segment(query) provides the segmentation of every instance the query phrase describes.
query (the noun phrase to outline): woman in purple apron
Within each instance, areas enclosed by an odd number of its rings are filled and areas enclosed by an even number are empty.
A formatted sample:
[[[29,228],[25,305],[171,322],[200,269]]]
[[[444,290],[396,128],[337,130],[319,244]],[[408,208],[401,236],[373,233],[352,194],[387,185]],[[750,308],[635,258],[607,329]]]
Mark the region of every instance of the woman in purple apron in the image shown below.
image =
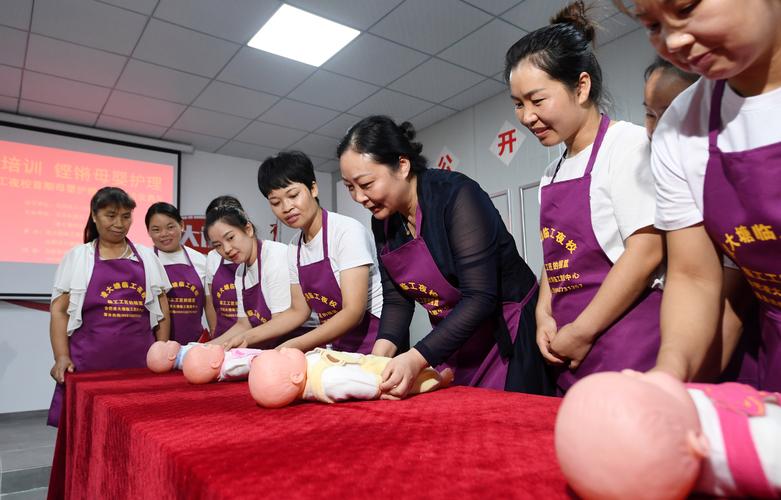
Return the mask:
[[[56,275],[51,310],[51,338],[55,361],[51,374],[57,383],[48,418],[48,424],[57,427],[63,404],[65,372],[144,367],[147,350],[155,340],[168,340],[168,322],[163,320],[168,314],[165,291],[169,285],[162,267],[153,253],[148,249],[136,246],[125,237],[132,223],[132,211],[137,204],[120,188],[106,187],[98,191],[91,200],[91,211],[84,235],[85,244],[73,248],[62,261]],[[150,310],[154,315],[156,326],[153,331]],[[159,290],[157,299],[147,296]]]
[[[590,45],[595,30],[585,16],[583,2],[575,2],[553,17],[550,24],[523,37],[507,51],[505,72],[518,118],[546,147],[562,143],[567,147],[560,161],[547,169],[541,183],[540,227],[544,264],[537,314],[538,325],[537,342],[545,359],[559,366],[557,389],[563,393],[580,378],[594,372],[625,369],[646,370],[653,368],[659,347],[659,314],[662,292],[650,286],[663,257],[663,237],[652,228],[655,202],[650,180],[648,139],[643,128],[624,122],[613,123],[599,112],[602,90],[601,71]]]
[[[246,334],[257,330],[290,309],[290,285],[287,269],[287,249],[285,245],[272,241],[257,240],[255,227],[238,204],[224,204],[207,211],[204,230],[211,244],[220,255],[228,258],[235,267],[235,273],[232,281],[228,283],[227,271],[221,277],[219,271],[228,267],[222,265],[215,274],[212,286],[226,317],[230,312],[233,301],[228,301],[231,292],[236,301],[232,311],[236,318],[235,323],[210,342],[236,348],[246,340],[248,344],[262,348],[274,348],[284,340],[281,335],[262,339],[246,338]],[[223,283],[219,289],[214,290],[217,283]],[[295,332],[293,328],[286,333]]]
[[[214,312],[213,316],[207,307],[207,319],[209,323],[210,334],[211,338],[219,337],[231,328],[237,321],[237,300],[235,284],[235,275],[238,265],[230,261],[227,256],[215,249],[207,254],[207,277],[206,282],[210,289],[211,307]],[[226,206],[232,206],[243,211],[242,205],[235,197],[228,195],[222,195],[212,200],[206,210],[206,214],[215,209]]]
[[[777,36],[781,15],[781,6],[777,2],[741,1],[739,12],[729,3],[682,9],[657,0],[636,0],[640,20],[649,28],[649,40],[662,57],[684,70],[693,71],[704,77],[670,106],[654,136],[653,166],[658,193],[657,226],[668,231],[668,276],[663,304],[662,346],[656,368],[688,381],[707,369],[711,351],[719,347],[718,326],[724,282],[720,261],[726,255],[739,267],[758,300],[761,331],[758,356],[759,389],[781,391],[781,234],[781,185],[778,174],[781,163],[781,147],[778,116],[781,109],[781,41]]]
[[[343,179],[354,200],[373,212],[372,227],[380,254],[383,274],[384,308],[374,354],[396,356],[383,373],[382,398],[395,399],[406,396],[412,380],[426,366],[454,368],[456,384],[543,394],[552,393],[552,387],[541,357],[534,343],[534,307],[537,297],[537,284],[534,275],[519,255],[513,239],[487,194],[472,180],[460,173],[428,169],[419,144],[411,142],[415,133],[408,122],[398,126],[389,117],[373,116],[360,121],[349,130],[337,149]],[[426,309],[433,330],[409,351],[409,328],[416,301]]]
[[[301,152],[284,152],[263,162],[258,173],[258,184],[262,193],[268,200],[275,215],[289,227],[301,231],[289,248],[292,306],[284,328],[275,325],[276,331],[283,331],[296,323],[301,326],[313,312],[317,315],[319,326],[285,343],[286,347],[295,347],[306,351],[318,346],[331,345],[338,350],[362,353],[370,353],[376,337],[382,305],[382,293],[374,246],[369,231],[354,219],[326,211],[319,206],[313,166],[308,157]]]
[[[169,309],[171,316],[170,339],[185,344],[198,341],[203,331],[202,319],[207,298],[205,296],[204,287],[206,260],[202,254],[193,250],[189,250],[180,243],[184,227],[179,211],[175,206],[165,202],[159,202],[150,206],[144,218],[148,233],[154,244],[156,253],[164,266],[172,287],[167,294]]]

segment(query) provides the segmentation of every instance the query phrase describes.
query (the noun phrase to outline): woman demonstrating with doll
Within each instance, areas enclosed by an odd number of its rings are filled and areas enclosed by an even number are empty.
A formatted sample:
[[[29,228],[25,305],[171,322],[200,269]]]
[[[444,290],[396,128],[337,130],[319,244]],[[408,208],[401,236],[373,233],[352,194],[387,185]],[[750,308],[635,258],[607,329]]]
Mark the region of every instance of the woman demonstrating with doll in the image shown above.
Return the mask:
[[[155,340],[167,340],[169,336],[169,315],[166,293],[171,287],[164,268],[152,250],[142,246],[135,246],[127,237],[136,203],[124,190],[113,187],[104,187],[93,196],[90,203],[90,215],[84,234],[84,244],[74,247],[65,255],[56,272],[52,295],[50,334],[55,363],[50,373],[57,383],[49,412],[48,425],[57,426],[63,403],[65,372],[141,367],[145,367],[146,353]]]
[[[551,390],[542,360],[534,345],[534,325],[533,314],[537,291],[535,276],[518,254],[515,244],[487,194],[474,181],[459,173],[428,169],[419,144],[412,142],[414,131],[408,122],[398,126],[389,117],[373,116],[356,123],[338,145],[342,179],[354,200],[372,212],[372,228],[382,264],[384,307],[378,339],[371,354],[394,357],[383,372],[382,397],[388,399],[405,398],[417,375],[427,366],[450,365],[454,370],[456,384],[547,394]],[[416,301],[426,308],[433,328],[429,334],[409,350],[409,327]]]
[[[335,349],[361,353],[369,353],[374,343],[382,309],[382,291],[374,247],[368,230],[356,220],[322,209],[317,198],[318,189],[311,160],[304,154],[299,152],[283,152],[274,157],[266,159],[259,168],[258,183],[262,193],[268,200],[274,214],[289,227],[300,230],[288,246],[287,253],[290,280],[291,308],[277,319],[245,333],[244,337],[233,342],[245,341],[250,345],[285,334],[304,325],[313,310],[320,320],[320,325],[305,334],[286,341],[283,345],[305,351],[332,343]]]
[[[681,94],[665,113],[654,135],[652,166],[657,192],[656,227],[667,232],[668,266],[662,313],[662,344],[656,368],[688,381],[708,368],[709,352],[720,348],[719,330],[726,276],[723,271],[722,256],[728,256],[740,269],[760,303],[761,338],[759,354],[759,388],[767,390],[781,390],[781,269],[780,265],[781,185],[778,181],[781,151],[778,132],[781,109],[781,2],[766,0],[745,0],[737,10],[732,3],[715,0],[675,3],[652,0],[638,0],[633,13],[646,26],[652,44],[660,55],[685,71],[693,71],[705,77]]]
[[[290,283],[287,271],[287,247],[279,242],[258,239],[254,224],[249,220],[245,212],[233,203],[219,205],[207,212],[204,230],[211,244],[218,253],[231,261],[236,267],[233,284],[236,295],[236,305],[237,321],[224,334],[210,341],[228,347],[238,347],[247,339],[246,333],[269,321],[290,308]],[[266,340],[260,347],[267,348],[274,348],[279,342],[272,339],[250,339],[254,345]]]
[[[641,370],[652,368],[659,347],[659,314],[661,291],[650,288],[663,257],[663,237],[653,229],[654,196],[649,165],[649,143],[643,128],[626,122],[614,122],[600,112],[603,96],[601,69],[591,48],[595,29],[585,14],[582,0],[569,5],[553,18],[550,25],[526,35],[507,51],[505,73],[519,120],[546,146],[565,144],[565,154],[546,169],[540,184],[540,221],[544,260],[537,314],[537,343],[545,359],[560,367],[557,383],[559,391],[565,391],[578,379],[592,372],[630,368]]]
[[[181,244],[182,235],[184,228],[181,216],[175,206],[165,202],[159,202],[150,206],[144,218],[148,233],[153,242],[155,253],[164,267],[172,287],[167,293],[171,321],[170,326],[170,338],[182,344],[198,341],[203,331],[202,320],[205,309],[212,309],[206,317],[214,317],[213,307],[206,283],[206,259],[204,255]]]

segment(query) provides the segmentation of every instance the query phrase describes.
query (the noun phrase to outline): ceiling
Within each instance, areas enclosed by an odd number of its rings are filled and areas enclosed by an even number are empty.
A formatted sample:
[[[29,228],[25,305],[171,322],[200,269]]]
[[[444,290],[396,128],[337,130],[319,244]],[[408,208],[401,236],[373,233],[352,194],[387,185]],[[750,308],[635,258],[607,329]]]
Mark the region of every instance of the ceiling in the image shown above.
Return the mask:
[[[527,32],[545,24],[553,12],[568,2],[561,0],[293,0],[287,3],[360,30],[362,34],[318,69],[245,46],[247,42],[282,3],[270,0],[0,0],[0,111],[4,111],[184,143],[204,151],[260,160],[282,149],[301,149],[310,155],[319,171],[336,171],[337,165],[333,158],[336,140],[359,118],[372,114],[388,114],[399,120],[411,120],[419,130],[505,90],[502,77],[504,50]],[[597,0],[593,15],[603,27],[596,40],[602,45],[639,27],[614,8],[610,0]]]

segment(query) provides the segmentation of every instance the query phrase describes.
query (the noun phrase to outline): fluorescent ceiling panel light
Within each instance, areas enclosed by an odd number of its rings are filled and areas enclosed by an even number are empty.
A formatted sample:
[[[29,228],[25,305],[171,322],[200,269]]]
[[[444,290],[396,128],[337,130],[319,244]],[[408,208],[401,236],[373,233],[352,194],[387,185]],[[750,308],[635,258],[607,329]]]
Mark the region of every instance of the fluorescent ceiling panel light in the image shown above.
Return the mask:
[[[251,47],[314,66],[319,67],[357,36],[360,32],[356,30],[291,6],[284,3],[277,11],[247,44]]]

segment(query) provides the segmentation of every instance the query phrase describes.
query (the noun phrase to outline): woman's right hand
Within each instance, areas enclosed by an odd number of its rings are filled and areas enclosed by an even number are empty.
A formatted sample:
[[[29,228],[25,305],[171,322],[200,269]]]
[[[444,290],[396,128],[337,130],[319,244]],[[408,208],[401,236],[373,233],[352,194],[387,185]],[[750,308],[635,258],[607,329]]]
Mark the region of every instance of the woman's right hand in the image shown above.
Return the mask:
[[[555,320],[551,315],[538,313],[536,320],[537,324],[536,339],[538,346],[543,357],[546,361],[555,364],[563,364],[565,360],[560,358],[550,351],[550,345],[557,332],[557,325]]]
[[[65,372],[73,373],[75,371],[75,367],[70,357],[68,356],[61,356],[56,359],[55,363],[50,372],[51,377],[58,383],[64,384]]]
[[[228,339],[226,339],[222,342],[219,342],[219,337],[217,343],[223,346],[224,350],[227,351],[233,348],[247,348],[248,344],[246,336],[244,333],[235,335]]]

